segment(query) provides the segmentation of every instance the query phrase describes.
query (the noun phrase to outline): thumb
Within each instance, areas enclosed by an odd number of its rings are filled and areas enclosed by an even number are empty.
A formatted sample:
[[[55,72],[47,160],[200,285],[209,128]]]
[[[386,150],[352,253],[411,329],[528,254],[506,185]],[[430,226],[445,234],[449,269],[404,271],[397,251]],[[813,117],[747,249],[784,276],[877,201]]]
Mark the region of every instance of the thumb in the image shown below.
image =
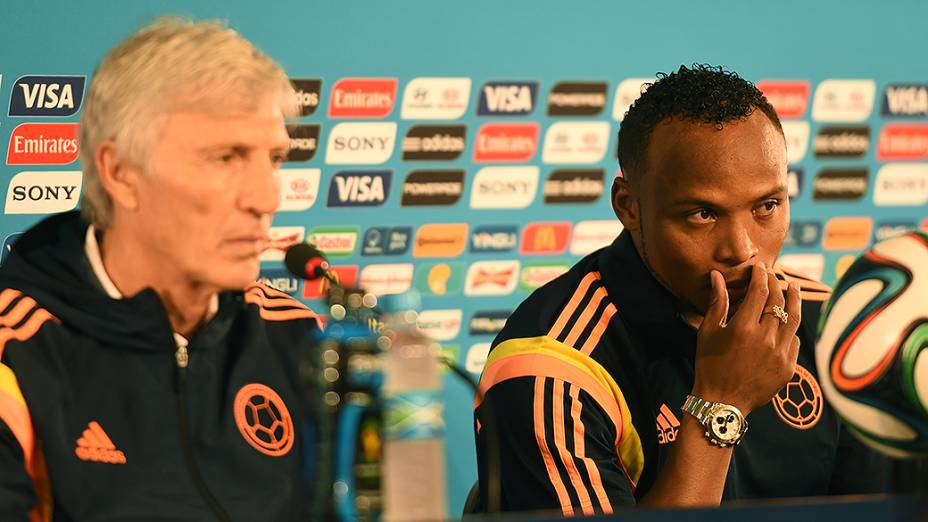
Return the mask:
[[[723,327],[726,325],[729,307],[729,300],[723,277],[720,272],[713,270],[710,274],[710,279],[712,291],[712,297],[706,312],[703,324],[713,326],[717,325]]]

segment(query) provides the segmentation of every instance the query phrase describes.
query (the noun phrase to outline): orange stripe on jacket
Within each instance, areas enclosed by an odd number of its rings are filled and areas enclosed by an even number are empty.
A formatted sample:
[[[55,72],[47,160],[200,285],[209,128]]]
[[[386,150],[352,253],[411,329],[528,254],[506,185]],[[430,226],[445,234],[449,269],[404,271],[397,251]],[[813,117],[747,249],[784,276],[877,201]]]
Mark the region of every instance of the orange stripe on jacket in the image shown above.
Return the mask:
[[[307,307],[289,297],[287,304],[292,307],[286,310],[276,309],[269,309],[267,306],[267,301],[266,297],[257,292],[250,291],[244,294],[244,301],[250,304],[254,304],[258,306],[260,315],[263,319],[271,321],[285,321],[299,319],[311,319],[315,320],[318,327],[322,328],[318,316]]]
[[[574,429],[574,454],[581,459],[586,469],[594,491],[602,509],[605,514],[611,514],[613,511],[610,501],[601,480],[601,476],[597,467],[591,459],[585,455],[585,427],[581,419],[582,403],[579,399],[580,388],[572,383],[569,388],[569,395],[571,398],[571,413]]]
[[[598,344],[601,338],[613,316],[617,313],[616,307],[611,303],[609,303],[604,310],[589,336],[586,340],[581,348],[581,352],[589,356]]]
[[[28,296],[25,296],[17,302],[9,312],[0,316],[0,326],[12,327],[20,322],[37,304],[35,300]]]
[[[580,507],[585,515],[590,515],[594,513],[591,499],[578,470],[572,454],[566,446],[566,426],[564,412],[564,381],[556,378],[553,385],[553,413],[552,417],[554,438],[554,442],[562,462],[565,468],[580,502]]]
[[[586,294],[591,284],[595,281],[601,279],[600,272],[590,272],[581,280],[580,284],[552,327],[548,334],[551,337],[556,339],[562,332],[568,321]]]
[[[26,323],[19,327],[14,329],[4,329],[0,330],[0,357],[5,349],[6,343],[10,340],[25,341],[35,335],[44,323],[50,320],[58,322],[57,318],[43,308],[38,308],[31,316]]]
[[[573,347],[589,323],[600,304],[606,296],[606,291],[604,287],[599,287],[594,291],[591,299],[575,323],[567,337],[563,343]]]
[[[6,309],[13,300],[18,296],[22,295],[20,291],[10,288],[6,288],[0,295],[0,312]]]
[[[544,389],[545,376],[535,378],[533,413],[533,420],[535,437],[550,480],[556,492],[564,516],[572,516],[574,512],[567,492],[546,442],[545,429],[544,400],[545,396]]]

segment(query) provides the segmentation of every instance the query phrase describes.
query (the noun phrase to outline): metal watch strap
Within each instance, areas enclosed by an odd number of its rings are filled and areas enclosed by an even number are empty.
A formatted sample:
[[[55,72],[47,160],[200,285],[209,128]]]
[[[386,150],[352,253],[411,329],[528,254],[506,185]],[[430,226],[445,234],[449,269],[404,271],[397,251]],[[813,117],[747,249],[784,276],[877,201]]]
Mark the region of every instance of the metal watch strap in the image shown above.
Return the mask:
[[[700,423],[704,423],[705,417],[708,412],[716,403],[706,400],[690,394],[686,398],[684,403],[681,408],[683,412],[693,415]]]

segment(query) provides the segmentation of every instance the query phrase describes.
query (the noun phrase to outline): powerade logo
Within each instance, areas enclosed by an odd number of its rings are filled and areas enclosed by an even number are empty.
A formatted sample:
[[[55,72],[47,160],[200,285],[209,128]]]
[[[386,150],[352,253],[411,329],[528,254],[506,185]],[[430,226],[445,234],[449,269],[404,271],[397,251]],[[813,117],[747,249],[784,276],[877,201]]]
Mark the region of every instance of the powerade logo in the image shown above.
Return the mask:
[[[23,233],[22,232],[18,232],[9,235],[5,238],[2,247],[2,251],[0,251],[0,266],[2,266],[5,262],[12,250],[12,248],[15,243]]]
[[[320,129],[320,125],[288,125],[287,130],[289,137],[289,149],[284,162],[299,162],[311,160],[315,155],[318,148]]]
[[[365,232],[362,244],[362,255],[368,256],[387,255],[401,255],[406,253],[409,249],[412,232],[411,226],[397,226],[395,227],[371,227]]]
[[[792,221],[790,225],[784,246],[785,248],[808,247],[813,247],[817,246],[820,240],[822,231],[822,225],[820,222],[808,221]]]
[[[471,253],[489,253],[508,252],[514,250],[518,243],[518,225],[485,225],[476,227],[471,235],[470,246]]]
[[[328,207],[373,207],[383,205],[389,194],[392,177],[392,171],[343,171],[336,174],[331,181],[328,198]]]
[[[458,201],[463,193],[463,189],[465,170],[418,170],[408,173],[402,189],[401,206],[445,206],[452,205]]]
[[[313,114],[319,106],[321,94],[322,83],[322,79],[290,79],[295,92],[295,100],[300,116],[308,116]]]
[[[819,173],[813,184],[813,200],[858,200],[867,192],[868,182],[868,171],[864,168],[859,169],[825,169]]]
[[[73,115],[79,110],[83,97],[86,76],[22,76],[13,84],[9,108],[9,116],[54,117],[64,117]]]
[[[476,311],[469,322],[469,334],[473,336],[480,335],[495,335],[502,330],[511,312],[507,310],[494,310],[490,311]]]
[[[883,116],[902,117],[923,117],[928,116],[928,84],[891,84],[886,87],[883,98],[881,113]]]
[[[549,116],[595,116],[601,113],[605,106],[607,99],[607,82],[559,82],[553,86],[548,98],[548,107],[547,112]]]
[[[287,294],[293,297],[297,297],[299,292],[299,280],[293,277],[286,269],[277,268],[275,269],[262,269],[257,282],[265,285]]]
[[[477,114],[481,116],[521,116],[530,114],[534,109],[538,86],[538,82],[488,82],[481,88]]]

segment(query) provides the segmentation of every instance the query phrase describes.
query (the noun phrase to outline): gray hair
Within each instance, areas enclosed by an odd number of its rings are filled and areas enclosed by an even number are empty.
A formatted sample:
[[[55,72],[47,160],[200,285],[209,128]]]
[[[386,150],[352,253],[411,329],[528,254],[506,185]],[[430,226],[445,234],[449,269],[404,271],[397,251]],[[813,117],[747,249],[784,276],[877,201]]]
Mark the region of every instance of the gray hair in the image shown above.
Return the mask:
[[[102,231],[111,220],[112,199],[101,183],[95,162],[95,150],[107,139],[115,140],[117,156],[149,170],[148,148],[159,133],[166,115],[178,110],[193,110],[213,112],[256,108],[261,98],[269,94],[280,95],[280,108],[288,117],[296,114],[294,91],[283,69],[244,38],[220,21],[194,22],[171,17],[157,19],[153,24],[138,31],[112,49],[101,61],[92,80],[80,121],[80,151],[83,179],[81,210],[85,219]]]

